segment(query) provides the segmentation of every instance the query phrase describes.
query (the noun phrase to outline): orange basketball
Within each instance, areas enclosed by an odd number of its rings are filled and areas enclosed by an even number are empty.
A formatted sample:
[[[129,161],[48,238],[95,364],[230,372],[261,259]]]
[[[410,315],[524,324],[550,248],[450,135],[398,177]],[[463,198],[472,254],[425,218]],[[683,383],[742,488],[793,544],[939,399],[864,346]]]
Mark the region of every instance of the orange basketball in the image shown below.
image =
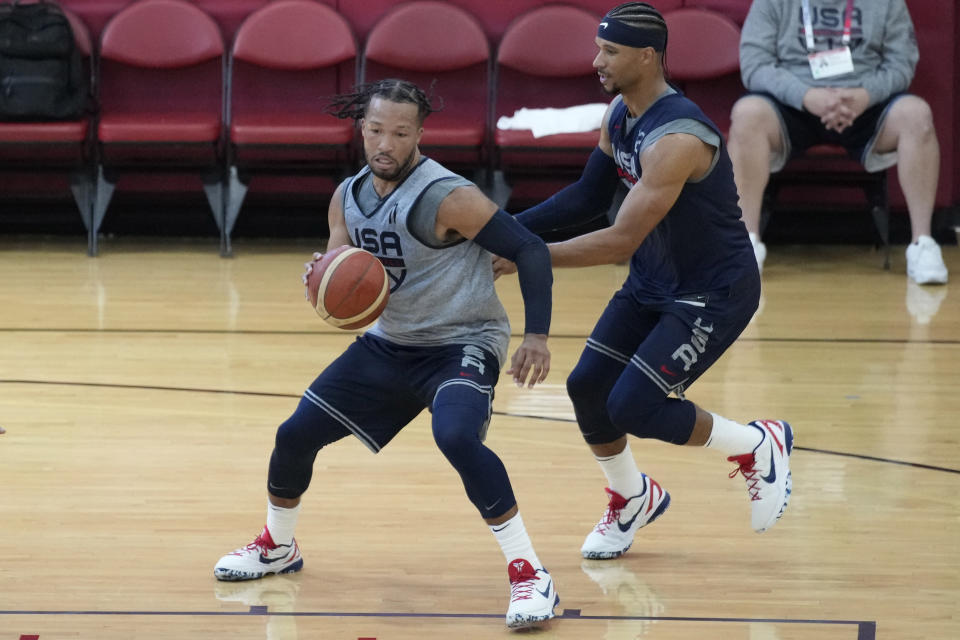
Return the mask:
[[[319,315],[329,324],[342,329],[354,329],[363,327],[371,323],[381,314],[389,299],[389,278],[381,262],[372,254],[360,248],[345,245],[330,251],[314,262],[313,268],[307,279],[308,299]]]

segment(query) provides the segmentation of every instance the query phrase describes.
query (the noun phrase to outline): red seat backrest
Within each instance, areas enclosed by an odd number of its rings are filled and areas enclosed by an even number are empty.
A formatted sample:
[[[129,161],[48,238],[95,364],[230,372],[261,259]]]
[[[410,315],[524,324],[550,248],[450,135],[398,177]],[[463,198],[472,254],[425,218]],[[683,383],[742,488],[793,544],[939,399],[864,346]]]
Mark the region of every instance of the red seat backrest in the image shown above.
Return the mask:
[[[431,115],[426,125],[422,146],[431,148],[426,152],[440,162],[475,163],[485,157],[488,129],[490,50],[489,42],[476,18],[466,11],[449,3],[432,0],[416,0],[397,6],[382,17],[371,30],[363,52],[361,76],[364,82],[393,77],[406,79],[439,97],[434,106],[443,105],[442,110]],[[452,148],[465,149],[465,153],[453,153]]]
[[[284,127],[309,127],[317,136],[320,123],[340,125],[335,133],[337,138],[352,138],[352,122],[337,123],[334,117],[323,114],[324,99],[349,89],[355,84],[357,48],[354,34],[346,20],[332,8],[312,0],[278,0],[251,14],[238,29],[233,45],[230,76],[232,125],[247,127],[254,121],[259,126]]]
[[[609,97],[602,92],[593,62],[597,52],[595,41],[599,18],[580,8],[568,5],[548,5],[534,10],[516,19],[505,32],[496,57],[495,116],[512,116],[518,108],[568,107],[580,104],[609,101]]]
[[[600,17],[584,9],[570,5],[546,5],[533,10],[514,20],[504,33],[495,62],[494,123],[502,116],[512,116],[521,108],[560,108],[591,103],[609,102],[610,97],[602,91],[593,62],[598,51],[595,41]],[[534,138],[529,131],[496,131],[494,137],[499,165],[514,187],[513,198],[531,198],[530,189],[548,171],[552,181],[568,182],[570,178],[564,172],[581,171],[600,134],[596,131],[549,136],[550,140]],[[527,172],[536,176],[533,181],[521,179]],[[547,181],[548,190],[555,190],[556,184]]]
[[[366,41],[364,56],[366,60],[413,71],[451,71],[486,62],[490,55],[489,43],[478,21],[464,10],[444,2],[433,0],[420,0],[399,5],[387,14],[373,27]]]
[[[106,26],[101,36],[100,57],[105,60],[112,60],[131,66],[164,69],[187,67],[220,57],[224,51],[224,44],[219,28],[210,16],[185,0],[141,0],[121,10]]]
[[[742,26],[753,0],[684,0],[682,4],[686,7],[699,8],[710,10],[721,14],[731,19],[737,26]],[[661,12],[668,9],[661,8]]]
[[[571,5],[550,5],[534,10],[520,17],[509,25],[501,41],[496,58],[499,67],[508,67],[532,75],[544,77],[569,77],[595,73],[592,63],[597,51],[594,40],[597,30],[598,18],[585,10]]]
[[[251,14],[242,24],[235,37],[232,54],[234,59],[273,69],[297,69],[302,70],[333,66],[355,58],[357,53],[356,41],[350,26],[340,14],[330,7],[311,0],[278,0]]]
[[[141,0],[120,11],[105,27],[101,35],[100,86],[100,135],[102,140],[109,129],[109,141],[117,141],[128,135],[134,135],[137,125],[142,131],[172,122],[184,123],[202,121],[205,138],[216,137],[223,110],[223,66],[224,43],[218,27],[209,15],[185,0]],[[117,118],[121,118],[128,124],[118,125]],[[171,130],[169,137],[178,135]]]
[[[668,27],[668,39],[666,60],[670,77],[681,81],[710,79],[739,71],[739,51],[740,29],[730,18],[708,10],[684,8],[663,15]]]
[[[697,104],[725,135],[729,128],[730,112],[734,103],[744,92],[739,72],[739,51],[740,29],[730,18],[709,10],[693,8],[684,8],[664,14],[669,33],[665,60],[669,79]]]

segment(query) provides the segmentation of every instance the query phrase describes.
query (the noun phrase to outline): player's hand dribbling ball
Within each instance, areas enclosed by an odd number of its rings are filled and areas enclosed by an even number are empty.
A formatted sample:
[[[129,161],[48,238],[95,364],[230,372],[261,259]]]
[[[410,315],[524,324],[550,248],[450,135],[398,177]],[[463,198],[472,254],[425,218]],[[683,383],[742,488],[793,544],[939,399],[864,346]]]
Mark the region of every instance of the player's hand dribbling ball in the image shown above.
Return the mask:
[[[382,312],[389,300],[389,278],[381,262],[372,254],[360,248],[344,245],[328,252],[312,262],[312,269],[305,277],[307,299],[319,315],[329,324],[342,329],[357,329],[372,323]]]

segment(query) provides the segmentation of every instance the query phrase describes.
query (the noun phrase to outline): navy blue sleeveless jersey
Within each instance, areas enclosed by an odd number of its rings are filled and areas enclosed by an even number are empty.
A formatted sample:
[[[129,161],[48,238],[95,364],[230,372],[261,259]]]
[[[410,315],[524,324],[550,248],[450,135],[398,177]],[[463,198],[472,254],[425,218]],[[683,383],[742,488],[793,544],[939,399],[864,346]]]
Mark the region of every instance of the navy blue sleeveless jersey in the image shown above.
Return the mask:
[[[608,125],[619,176],[629,188],[642,178],[639,157],[644,138],[661,127],[679,119],[691,119],[701,122],[717,133],[720,140],[719,156],[712,169],[702,180],[685,184],[672,208],[650,233],[632,256],[629,275],[624,287],[639,301],[650,303],[669,302],[683,297],[728,290],[750,270],[758,270],[745,226],[742,222],[732,168],[722,135],[696,104],[678,92],[661,97],[645,111],[631,129],[627,131],[628,107],[620,100],[612,110]]]

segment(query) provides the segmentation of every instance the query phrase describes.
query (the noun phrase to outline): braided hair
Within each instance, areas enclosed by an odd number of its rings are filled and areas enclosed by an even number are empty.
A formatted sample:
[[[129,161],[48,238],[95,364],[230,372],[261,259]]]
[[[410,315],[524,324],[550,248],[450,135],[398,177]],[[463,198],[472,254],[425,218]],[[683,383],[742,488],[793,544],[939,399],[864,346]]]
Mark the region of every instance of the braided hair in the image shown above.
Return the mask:
[[[630,27],[658,34],[662,33],[664,45],[661,60],[664,70],[666,74],[666,45],[668,33],[666,22],[660,12],[650,4],[643,2],[625,2],[607,12],[606,16],[621,22]]]
[[[619,5],[607,12],[606,16],[615,19],[632,27],[667,32],[667,26],[661,13],[651,5],[644,2],[628,2]]]
[[[392,102],[415,104],[418,109],[418,121],[421,126],[429,114],[442,109],[443,101],[432,94],[435,85],[431,84],[429,95],[412,82],[399,79],[385,79],[359,85],[351,92],[333,96],[324,111],[344,120],[348,118],[358,121],[365,117],[369,104],[375,96]],[[433,107],[434,98],[440,101],[439,107]]]

